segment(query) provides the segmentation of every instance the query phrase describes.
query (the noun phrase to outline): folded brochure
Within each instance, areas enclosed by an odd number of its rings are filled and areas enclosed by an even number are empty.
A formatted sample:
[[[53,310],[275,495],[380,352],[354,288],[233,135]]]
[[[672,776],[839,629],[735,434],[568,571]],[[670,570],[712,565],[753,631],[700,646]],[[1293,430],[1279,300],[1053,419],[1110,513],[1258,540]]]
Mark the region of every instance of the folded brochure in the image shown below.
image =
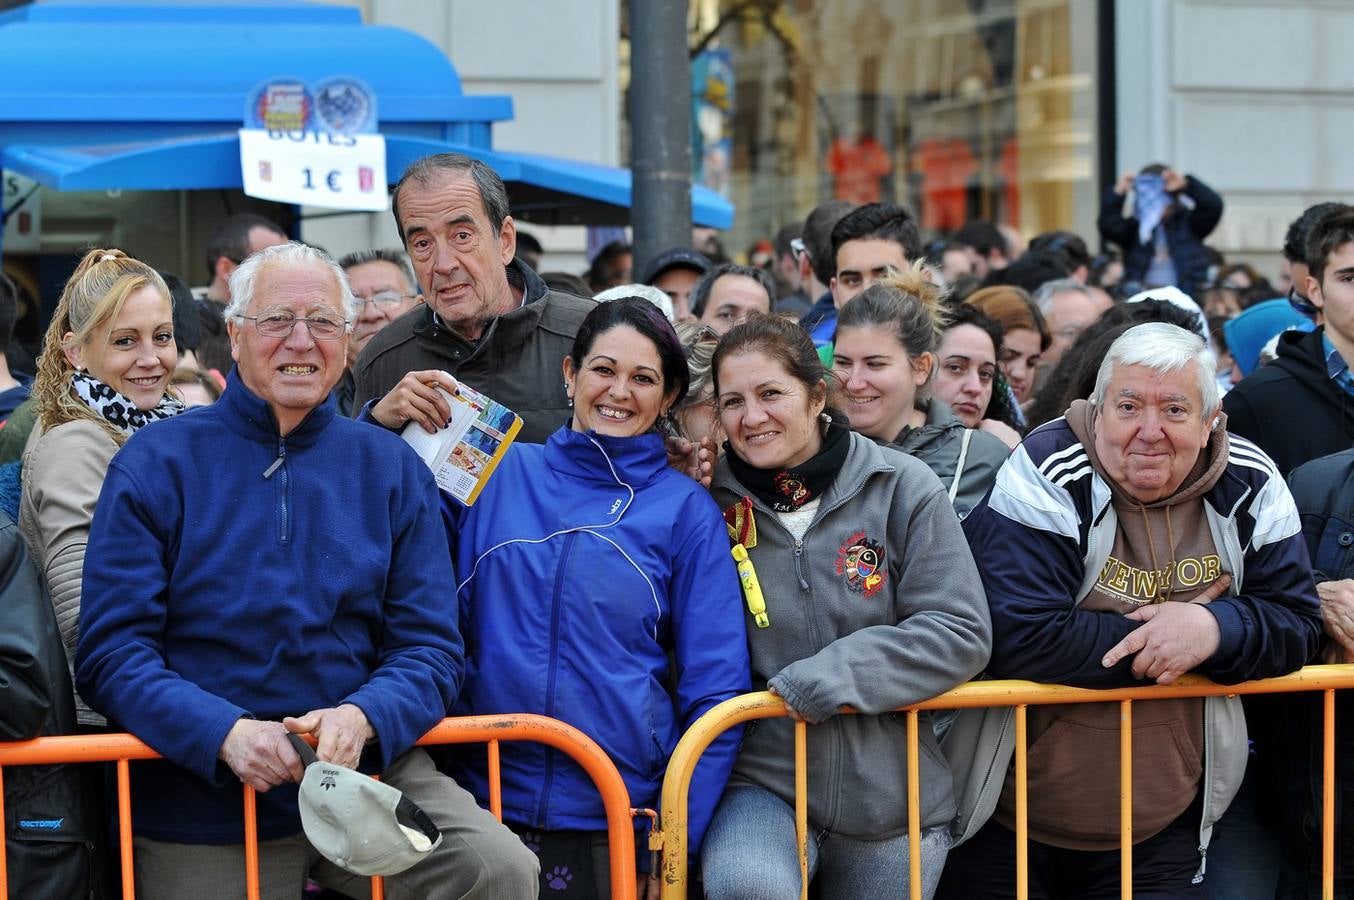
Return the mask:
[[[510,409],[465,385],[459,385],[455,395],[438,388],[452,410],[447,426],[430,435],[417,423],[410,421],[402,431],[402,437],[429,466],[439,487],[469,507],[473,504],[522,426],[522,419]]]

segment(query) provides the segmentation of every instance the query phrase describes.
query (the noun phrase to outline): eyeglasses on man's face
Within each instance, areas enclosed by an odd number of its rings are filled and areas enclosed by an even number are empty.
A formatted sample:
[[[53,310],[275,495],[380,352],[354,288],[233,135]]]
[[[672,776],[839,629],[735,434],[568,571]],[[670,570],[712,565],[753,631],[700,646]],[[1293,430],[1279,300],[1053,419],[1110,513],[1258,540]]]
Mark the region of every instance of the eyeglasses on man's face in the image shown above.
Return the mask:
[[[417,294],[402,294],[397,291],[380,291],[367,298],[355,296],[356,311],[360,313],[365,310],[368,304],[372,304],[379,310],[387,310],[403,303],[408,300],[417,298]]]
[[[290,335],[298,323],[305,323],[311,337],[317,340],[336,340],[346,332],[349,322],[335,314],[321,312],[300,318],[289,310],[273,310],[264,312],[256,316],[243,316],[239,318],[253,321],[256,329],[260,335],[277,338],[284,338]]]

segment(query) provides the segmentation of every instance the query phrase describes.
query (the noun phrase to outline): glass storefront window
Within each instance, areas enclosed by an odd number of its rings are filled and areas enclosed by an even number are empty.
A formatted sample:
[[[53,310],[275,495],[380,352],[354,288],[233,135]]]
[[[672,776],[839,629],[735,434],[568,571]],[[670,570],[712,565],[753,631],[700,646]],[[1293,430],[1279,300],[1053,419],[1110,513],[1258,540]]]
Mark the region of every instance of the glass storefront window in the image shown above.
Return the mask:
[[[901,202],[914,210],[928,237],[952,232],[972,217],[1016,226],[1026,237],[1054,228],[1069,228],[1093,239],[1096,202],[1096,77],[1097,0],[790,0],[750,3],[745,0],[693,0],[691,9],[694,85],[698,141],[697,178],[725,192],[737,206],[737,221],[725,245],[740,250],[830,198]],[[719,117],[701,112],[703,96],[728,102],[724,139],[714,131]],[[728,83],[701,80],[705,71],[717,73]],[[720,152],[698,154],[702,143]]]

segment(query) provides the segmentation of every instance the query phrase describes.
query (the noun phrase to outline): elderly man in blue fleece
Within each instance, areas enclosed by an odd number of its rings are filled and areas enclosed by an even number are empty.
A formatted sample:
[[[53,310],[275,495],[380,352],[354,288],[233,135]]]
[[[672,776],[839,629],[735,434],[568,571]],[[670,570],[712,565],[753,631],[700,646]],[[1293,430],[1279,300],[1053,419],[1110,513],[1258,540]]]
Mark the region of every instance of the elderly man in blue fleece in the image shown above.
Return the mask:
[[[221,400],[129,440],[110,467],[90,533],[76,679],[91,704],[167,758],[132,766],[137,893],[143,898],[244,896],[242,783],[257,789],[263,897],[297,897],[309,877],[357,898],[369,895],[366,881],[324,860],[301,832],[296,787],[304,768],[287,739],[288,731],[314,735],[320,759],[380,773],[431,816],[444,837],[416,866],[386,881],[390,897],[535,897],[536,857],[431,762],[413,743],[443,717],[459,691],[465,666],[450,561],[435,485],[424,463],[394,434],[337,416],[331,390],[343,372],[354,301],[343,273],[323,252],[295,243],[260,250],[234,272],[226,317],[236,364]]]

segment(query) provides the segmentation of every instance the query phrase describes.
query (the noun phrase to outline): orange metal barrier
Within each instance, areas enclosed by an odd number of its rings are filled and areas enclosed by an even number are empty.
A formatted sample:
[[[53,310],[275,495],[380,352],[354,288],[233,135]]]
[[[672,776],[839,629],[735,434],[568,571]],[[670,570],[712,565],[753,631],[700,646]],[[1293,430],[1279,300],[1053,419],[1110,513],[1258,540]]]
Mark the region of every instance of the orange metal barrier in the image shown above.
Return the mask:
[[[502,822],[499,745],[501,741],[530,741],[544,744],[568,754],[593,780],[601,794],[608,823],[612,900],[635,900],[637,888],[634,833],[628,792],[613,762],[589,737],[570,725],[547,717],[521,714],[450,718],[442,721],[418,741],[417,745],[487,743],[491,812]],[[4,821],[3,772],[5,766],[63,763],[115,762],[117,771],[119,832],[123,898],[134,898],[129,762],[161,758],[151,748],[128,734],[46,737],[25,742],[0,743],[0,821]],[[259,898],[258,845],[254,790],[244,787],[245,854],[248,900]],[[4,842],[0,840],[0,898],[9,897]],[[372,900],[381,900],[383,890],[380,878],[373,878]]]
[[[1117,702],[1121,703],[1121,897],[1132,899],[1132,702],[1139,700],[1313,691],[1324,691],[1322,827],[1322,897],[1333,899],[1334,846],[1334,690],[1354,687],[1354,664],[1310,666],[1283,677],[1222,686],[1199,676],[1183,676],[1176,684],[1097,690],[1011,680],[969,682],[926,702],[898,710],[906,714],[908,765],[908,833],[910,847],[919,847],[918,712],[922,710],[1003,707],[1015,707],[1016,889],[1019,900],[1028,897],[1026,711],[1029,705]],[[662,791],[663,856],[661,894],[663,900],[684,900],[687,896],[687,825],[689,784],[697,762],[710,743],[728,728],[748,721],[786,715],[784,704],[776,695],[763,692],[736,697],[711,709],[684,734],[671,757]],[[806,724],[795,722],[796,824],[803,897],[807,898],[807,769],[805,756]],[[921,898],[920,853],[910,853],[909,892],[913,900]]]

